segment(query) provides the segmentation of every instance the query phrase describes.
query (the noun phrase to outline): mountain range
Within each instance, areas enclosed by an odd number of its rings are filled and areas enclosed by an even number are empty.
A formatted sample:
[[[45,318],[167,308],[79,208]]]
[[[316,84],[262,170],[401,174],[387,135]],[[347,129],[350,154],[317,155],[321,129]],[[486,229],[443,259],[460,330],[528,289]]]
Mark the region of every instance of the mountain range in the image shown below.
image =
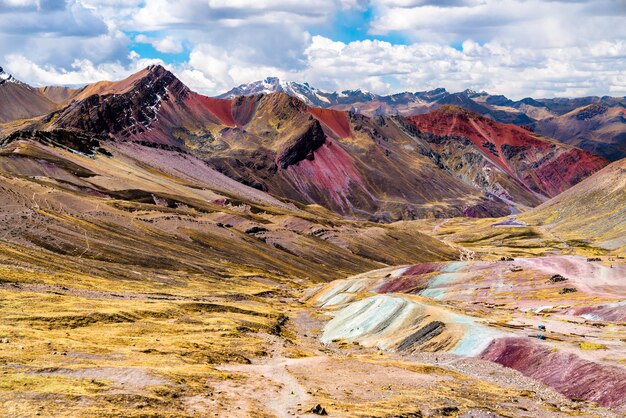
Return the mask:
[[[55,109],[43,117],[7,122],[0,130],[11,139],[26,131],[79,131],[100,136],[114,142],[169,149],[196,157],[230,178],[274,196],[305,204],[318,204],[347,217],[387,222],[427,217],[476,216],[501,216],[534,206],[572,186],[608,163],[602,158],[519,127],[499,123],[471,111],[448,105],[441,107],[429,114],[407,117],[401,115],[369,116],[358,113],[310,106],[296,97],[280,92],[225,99],[202,96],[190,90],[170,72],[159,66],[151,66],[119,82],[100,82],[75,90],[55,93],[66,101],[52,104]],[[48,104],[51,90],[13,84]]]
[[[626,157],[626,97],[592,96],[577,98],[534,99],[530,97],[515,101],[503,96],[469,90],[453,93],[441,88],[428,91],[406,92],[388,95],[379,95],[359,90],[349,90],[329,93],[312,87],[307,83],[287,82],[274,77],[270,77],[263,80],[241,85],[219,96],[223,98],[232,98],[242,95],[267,94],[273,92],[282,92],[298,98],[310,106],[352,111],[370,116],[377,115],[403,115],[408,116],[431,112],[441,106],[451,105],[458,106],[499,122],[514,124],[528,128],[540,134],[548,136],[597,154],[611,161]]]
[[[310,87],[273,79],[240,87],[225,97],[208,97],[193,91],[166,68],[154,64],[122,80],[97,82],[80,88],[33,87],[0,70],[0,376],[0,409],[12,416],[304,416],[308,415],[410,417],[437,416],[619,416],[626,412],[626,369],[623,362],[626,310],[625,159],[609,162],[622,152],[623,100],[614,97],[510,102],[507,98],[472,92],[449,93],[442,89],[384,97],[359,91],[327,94]]]

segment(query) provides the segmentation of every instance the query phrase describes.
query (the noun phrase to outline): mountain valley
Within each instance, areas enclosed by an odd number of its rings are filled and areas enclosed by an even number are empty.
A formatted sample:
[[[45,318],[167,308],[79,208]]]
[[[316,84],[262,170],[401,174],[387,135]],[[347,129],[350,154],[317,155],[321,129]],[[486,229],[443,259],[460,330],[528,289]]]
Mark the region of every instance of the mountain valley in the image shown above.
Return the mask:
[[[196,93],[162,66],[152,65],[121,81],[101,81],[78,88],[29,86],[0,71],[0,135],[0,408],[6,416],[316,416],[408,417],[445,416],[472,417],[618,417],[626,413],[626,165],[623,152],[624,98],[513,100],[469,91],[451,94],[443,90],[382,97],[359,91],[328,94],[307,85],[271,80],[236,88],[219,98]]]

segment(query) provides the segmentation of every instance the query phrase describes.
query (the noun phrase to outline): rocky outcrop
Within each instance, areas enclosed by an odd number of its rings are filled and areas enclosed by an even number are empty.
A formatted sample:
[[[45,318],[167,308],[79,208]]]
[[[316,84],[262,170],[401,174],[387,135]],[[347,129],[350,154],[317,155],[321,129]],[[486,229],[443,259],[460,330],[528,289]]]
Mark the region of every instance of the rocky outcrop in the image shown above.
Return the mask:
[[[301,133],[289,139],[282,144],[277,153],[276,162],[282,169],[286,169],[288,166],[293,165],[306,158],[310,160],[314,159],[314,151],[324,144],[326,137],[318,120],[313,120],[307,128]]]
[[[163,102],[172,101],[182,102],[189,93],[189,89],[170,72],[159,66],[150,66],[146,71],[145,75],[134,82],[131,88],[120,94],[112,93],[94,94],[72,104],[60,111],[55,116],[52,125],[72,128],[99,134],[126,137],[140,134],[150,129],[152,124],[156,119]]]
[[[50,131],[18,131],[13,133],[0,141],[0,146],[4,146],[16,141],[23,140],[29,140],[38,142],[45,145],[49,145],[64,148],[76,152],[88,155],[94,155],[97,151],[109,155],[109,153],[101,147],[101,142],[108,138],[86,132],[58,129]]]
[[[428,132],[438,135],[461,135],[469,139],[476,150],[482,153],[485,160],[490,162],[519,186],[545,197],[555,196],[607,165],[606,160],[582,150],[558,144],[520,127],[498,123],[467,110],[452,106],[447,106],[429,114],[414,116],[407,119],[421,132]],[[450,167],[454,165],[447,162],[446,166]],[[452,153],[448,153],[450,158],[454,158]],[[516,196],[511,191],[509,196]],[[446,154],[439,150],[440,155]]]

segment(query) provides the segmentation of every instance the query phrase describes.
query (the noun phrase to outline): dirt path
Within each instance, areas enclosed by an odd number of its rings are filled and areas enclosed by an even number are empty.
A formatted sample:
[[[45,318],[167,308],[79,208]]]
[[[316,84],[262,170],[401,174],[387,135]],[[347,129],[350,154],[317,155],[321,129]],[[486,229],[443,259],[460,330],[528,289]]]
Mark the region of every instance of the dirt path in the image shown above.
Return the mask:
[[[567,248],[563,252],[564,255],[571,254],[573,254],[573,249],[566,240],[562,239],[562,238],[551,231],[548,226],[542,225],[543,226],[538,226],[538,229],[542,232],[550,236],[564,245]]]
[[[475,260],[476,255],[475,251],[463,247],[451,242],[444,237],[437,236],[439,229],[451,220],[447,218],[433,226],[432,230],[430,235],[437,238],[442,242],[455,250],[459,252],[459,261],[471,261]]]
[[[290,367],[303,367],[312,368],[317,367],[327,359],[323,356],[296,358],[288,358],[284,356],[284,341],[278,337],[268,335],[267,340],[271,343],[270,347],[274,354],[268,359],[264,359],[257,364],[244,365],[240,364],[231,364],[218,367],[218,370],[241,373],[247,375],[249,384],[239,387],[239,393],[244,392],[244,396],[258,397],[259,392],[263,393],[263,405],[276,416],[281,418],[304,414],[309,409],[308,405],[312,403],[311,398],[307,390],[291,372]],[[275,383],[275,387],[264,386],[259,388],[257,384],[268,379]]]
[[[437,234],[439,229],[445,224],[451,220],[449,218],[445,218],[447,219],[444,219],[433,227],[431,233],[433,236]]]

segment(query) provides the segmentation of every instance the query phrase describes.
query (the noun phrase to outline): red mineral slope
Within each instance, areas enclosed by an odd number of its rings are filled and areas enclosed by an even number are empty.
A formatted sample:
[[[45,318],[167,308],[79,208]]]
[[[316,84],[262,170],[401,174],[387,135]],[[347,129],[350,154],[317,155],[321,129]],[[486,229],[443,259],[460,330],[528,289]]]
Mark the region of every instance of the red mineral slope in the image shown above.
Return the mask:
[[[601,405],[610,407],[623,405],[626,394],[626,371],[619,367],[585,360],[574,354],[555,352],[535,344],[526,339],[516,338],[495,339],[480,357],[517,370],[528,376],[539,380],[571,398],[578,399],[584,399],[597,402]]]
[[[345,112],[329,109],[325,109],[314,107],[310,107],[309,112],[333,132],[338,138],[345,138],[350,136],[351,132],[347,116]]]
[[[407,118],[419,129],[439,135],[461,135],[469,139],[472,143],[476,147],[495,164],[518,180],[529,189],[544,196],[552,197],[562,192],[607,165],[607,160],[574,147],[568,146],[538,135],[518,126],[499,123],[466,110],[452,106],[445,106],[431,113]]]
[[[228,126],[237,126],[237,123],[234,118],[232,112],[233,100],[221,99],[204,96],[193,92],[191,92],[186,101],[187,106],[192,107],[196,104],[200,104],[210,113],[218,117],[222,123]]]
[[[355,168],[353,158],[340,146],[328,141],[315,151],[315,158],[302,160],[300,164],[288,167],[285,174],[295,185],[298,190],[304,195],[313,197],[310,204],[323,199],[326,206],[335,207],[346,213],[350,213],[354,208],[349,195],[354,192],[354,189],[358,189],[359,193],[374,200],[374,196],[369,191]]]
[[[120,138],[179,146],[188,143],[193,143],[211,136],[210,126],[237,126],[230,110],[232,105],[230,100],[209,98],[193,92],[171,73],[161,66],[151,66],[119,82],[100,82],[86,87],[76,95],[74,102],[57,113],[48,127],[55,128],[73,128]]]
[[[151,66],[121,81],[95,83],[78,93],[71,104],[32,124],[39,130],[72,129],[105,136],[115,141],[136,142],[146,146],[176,150],[199,157],[209,165],[237,181],[280,197],[307,204],[319,204],[344,216],[381,221],[429,217],[470,216],[502,216],[510,213],[512,205],[535,206],[541,201],[508,174],[490,172],[495,166],[477,149],[467,149],[463,140],[443,145],[459,159],[458,164],[444,164],[446,156],[435,149],[448,140],[429,134],[428,138],[420,138],[408,128],[409,122],[383,117],[370,118],[352,113],[310,107],[297,98],[281,93],[236,98],[232,100],[209,98],[193,92],[171,73],[160,66]]]

